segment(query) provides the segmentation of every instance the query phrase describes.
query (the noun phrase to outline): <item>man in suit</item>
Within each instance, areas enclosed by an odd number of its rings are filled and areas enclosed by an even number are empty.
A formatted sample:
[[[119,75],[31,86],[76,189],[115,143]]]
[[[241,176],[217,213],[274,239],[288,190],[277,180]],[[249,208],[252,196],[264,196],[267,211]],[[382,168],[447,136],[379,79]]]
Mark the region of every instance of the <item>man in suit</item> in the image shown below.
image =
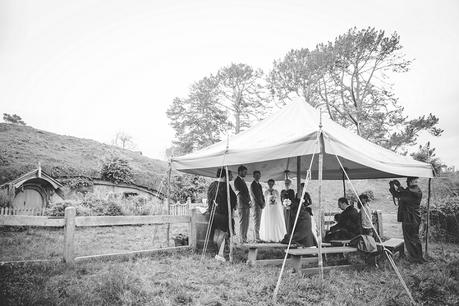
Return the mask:
[[[239,216],[241,243],[247,243],[247,235],[249,224],[250,212],[251,202],[248,188],[246,184],[244,179],[247,174],[247,168],[241,164],[238,169],[238,175],[234,181],[235,192],[237,196],[237,203]]]
[[[403,188],[400,183],[396,180],[390,182],[390,191],[394,198],[398,198],[398,208],[397,221],[402,223],[403,235],[406,249],[410,260],[418,263],[422,263],[426,261],[423,257],[422,250],[422,245],[419,236],[419,229],[421,222],[421,218],[420,205],[422,197],[422,192],[418,185],[418,177],[408,177],[406,181],[407,183],[407,187]]]
[[[260,171],[257,170],[253,172],[253,176],[254,180],[251,184],[250,190],[251,200],[253,204],[254,218],[254,235],[257,242],[260,242],[260,233],[259,235],[262,211],[265,206],[265,200],[261,184],[259,182],[261,175]]]
[[[342,211],[342,213],[335,215],[335,219],[337,222],[337,224],[331,227],[329,231],[326,235],[324,241],[336,240],[342,240],[351,239],[356,236],[360,234],[360,220],[359,213],[353,205],[349,204],[346,198],[343,197],[338,199],[338,206]]]

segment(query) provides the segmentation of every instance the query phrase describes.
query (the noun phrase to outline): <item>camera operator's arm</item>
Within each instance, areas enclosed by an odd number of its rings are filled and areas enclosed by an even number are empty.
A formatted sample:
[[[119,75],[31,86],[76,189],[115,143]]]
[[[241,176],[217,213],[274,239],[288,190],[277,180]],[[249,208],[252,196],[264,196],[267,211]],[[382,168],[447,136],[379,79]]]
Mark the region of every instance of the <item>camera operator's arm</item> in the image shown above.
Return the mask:
[[[398,198],[400,197],[400,183],[396,180],[392,181],[390,181],[389,184],[390,187],[389,190],[393,197]]]

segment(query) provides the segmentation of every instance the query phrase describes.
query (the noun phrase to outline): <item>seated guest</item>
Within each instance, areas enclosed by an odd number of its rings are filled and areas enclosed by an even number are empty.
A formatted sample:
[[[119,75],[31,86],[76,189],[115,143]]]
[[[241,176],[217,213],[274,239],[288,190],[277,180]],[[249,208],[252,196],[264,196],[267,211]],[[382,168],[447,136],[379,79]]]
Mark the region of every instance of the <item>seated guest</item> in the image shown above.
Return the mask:
[[[237,203],[237,196],[229,185],[231,211],[228,211],[227,193],[226,176],[226,172],[224,168],[219,168],[217,171],[217,180],[210,184],[207,192],[208,206],[207,214],[211,214],[214,209],[214,215],[212,224],[210,237],[213,237],[213,239],[219,249],[219,253],[214,257],[218,260],[225,261],[224,252],[225,241],[230,232],[229,227],[229,215],[231,215],[232,222],[231,226],[234,234],[234,220],[232,219],[233,211],[236,207]],[[232,175],[230,171],[228,171],[229,180],[231,181]]]
[[[372,215],[371,210],[369,204],[370,201],[368,195],[362,193],[359,197],[360,201],[357,204],[360,211],[361,235],[368,235],[373,236]]]
[[[349,204],[347,199],[343,197],[343,198],[338,199],[338,206],[343,212],[334,216],[337,224],[331,227],[327,233],[324,240],[326,241],[335,240],[344,240],[351,239],[356,236],[360,234],[360,218],[359,213],[354,206]]]
[[[281,242],[282,243],[288,244],[290,239],[291,235],[293,235],[292,240],[292,244],[298,244],[306,247],[315,246],[313,231],[312,233],[312,211],[310,207],[312,203],[309,193],[305,192],[305,193],[298,218],[294,233],[293,230],[294,224],[297,213],[300,206],[300,198],[304,187],[304,183],[302,183],[299,192],[293,201],[291,205],[290,214],[290,225],[284,238]]]

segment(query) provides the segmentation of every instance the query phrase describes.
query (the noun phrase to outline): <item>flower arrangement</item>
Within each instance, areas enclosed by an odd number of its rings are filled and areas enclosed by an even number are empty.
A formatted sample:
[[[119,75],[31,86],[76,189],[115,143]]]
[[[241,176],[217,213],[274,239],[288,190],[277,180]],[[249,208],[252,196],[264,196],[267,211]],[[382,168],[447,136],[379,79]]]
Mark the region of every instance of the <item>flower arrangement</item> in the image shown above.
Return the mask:
[[[286,209],[290,209],[290,207],[292,203],[293,202],[289,199],[284,199],[282,203],[282,204]]]

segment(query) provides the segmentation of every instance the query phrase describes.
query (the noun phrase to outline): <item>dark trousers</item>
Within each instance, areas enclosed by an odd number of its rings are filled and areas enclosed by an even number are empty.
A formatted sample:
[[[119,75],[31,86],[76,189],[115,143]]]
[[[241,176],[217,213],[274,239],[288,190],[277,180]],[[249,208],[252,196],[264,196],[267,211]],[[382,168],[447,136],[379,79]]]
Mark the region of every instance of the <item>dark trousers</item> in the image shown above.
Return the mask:
[[[260,233],[259,235],[262,212],[263,209],[256,205],[254,205],[254,212],[253,216],[254,220],[254,233],[255,239],[259,240],[260,238]]]
[[[402,227],[405,246],[408,254],[412,259],[417,260],[423,260],[422,251],[422,247],[419,235],[419,224],[413,223],[402,223]]]
[[[239,212],[240,234],[242,242],[247,242],[247,234],[249,226],[250,212],[250,208],[239,208],[238,211]]]

